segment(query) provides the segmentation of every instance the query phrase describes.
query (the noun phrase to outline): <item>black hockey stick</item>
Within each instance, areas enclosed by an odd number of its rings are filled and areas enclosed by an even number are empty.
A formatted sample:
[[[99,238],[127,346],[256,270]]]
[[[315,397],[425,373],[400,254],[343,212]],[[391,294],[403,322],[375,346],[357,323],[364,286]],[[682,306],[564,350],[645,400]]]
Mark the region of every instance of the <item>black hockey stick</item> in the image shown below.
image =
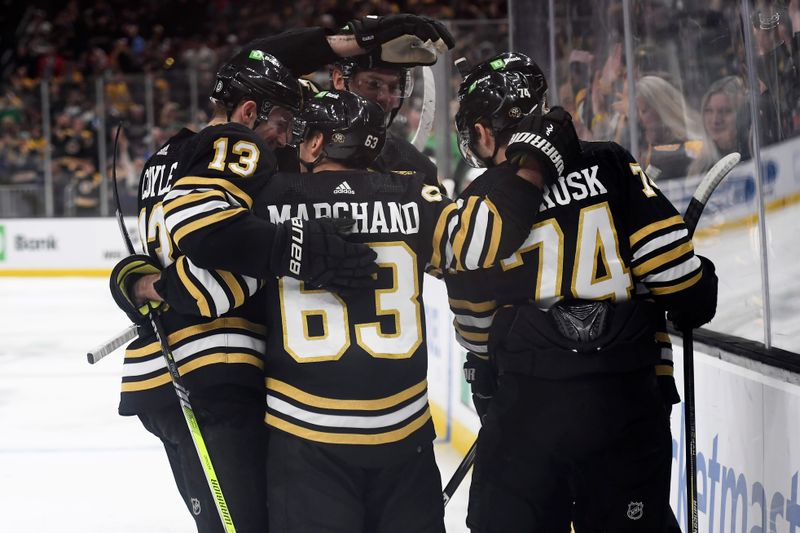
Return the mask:
[[[473,464],[477,453],[477,438],[451,477],[449,481],[443,490],[443,500],[444,506],[446,506],[462,481]]]
[[[235,528],[217,476],[191,404],[189,398],[189,391],[185,386],[168,342],[168,338],[161,322],[158,310],[151,308],[148,317],[161,347],[162,353],[192,439],[194,444],[210,490],[226,533],[235,533]],[[113,190],[116,207],[116,217],[128,250],[131,255],[135,253],[133,245],[125,227],[118,192],[116,172],[116,160],[117,144],[122,124],[119,124],[115,137],[112,174],[113,180]]]
[[[697,487],[696,476],[697,467],[696,462],[696,423],[694,378],[693,329],[685,329],[682,333],[683,337],[685,429],[687,439],[685,452],[686,460],[688,533],[698,533]],[[734,152],[723,157],[708,171],[696,190],[686,210],[684,220],[691,239],[697,226],[700,217],[711,195],[717,186],[739,162],[741,157],[739,153]]]

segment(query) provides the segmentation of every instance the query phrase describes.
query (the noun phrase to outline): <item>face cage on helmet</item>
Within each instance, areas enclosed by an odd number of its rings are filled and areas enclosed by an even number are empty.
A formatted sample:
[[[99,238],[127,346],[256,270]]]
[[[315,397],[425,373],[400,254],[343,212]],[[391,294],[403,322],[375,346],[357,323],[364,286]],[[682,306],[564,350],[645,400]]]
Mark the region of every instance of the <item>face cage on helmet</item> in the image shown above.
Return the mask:
[[[463,132],[458,130],[458,147],[461,155],[464,160],[470,167],[477,168],[485,168],[488,166],[486,162],[472,150],[472,135],[469,131]]]

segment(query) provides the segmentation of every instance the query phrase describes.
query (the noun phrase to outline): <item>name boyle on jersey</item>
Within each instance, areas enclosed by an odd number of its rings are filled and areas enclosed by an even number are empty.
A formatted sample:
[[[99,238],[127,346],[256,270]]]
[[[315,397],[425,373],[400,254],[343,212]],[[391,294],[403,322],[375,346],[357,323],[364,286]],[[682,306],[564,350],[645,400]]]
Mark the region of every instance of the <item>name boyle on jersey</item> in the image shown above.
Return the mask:
[[[353,233],[415,234],[419,232],[420,224],[419,208],[417,203],[411,202],[406,203],[373,201],[371,202],[340,202],[330,203],[322,202],[310,204],[286,205],[267,205],[266,209],[271,223],[278,224],[292,218],[299,218],[305,220],[312,218],[348,218],[355,221],[353,228]]]
[[[590,167],[571,172],[565,176],[560,176],[556,182],[545,186],[543,196],[543,201],[538,211],[542,212],[554,207],[567,205],[573,201],[578,201],[608,193],[607,189],[597,177],[599,165],[594,165]]]

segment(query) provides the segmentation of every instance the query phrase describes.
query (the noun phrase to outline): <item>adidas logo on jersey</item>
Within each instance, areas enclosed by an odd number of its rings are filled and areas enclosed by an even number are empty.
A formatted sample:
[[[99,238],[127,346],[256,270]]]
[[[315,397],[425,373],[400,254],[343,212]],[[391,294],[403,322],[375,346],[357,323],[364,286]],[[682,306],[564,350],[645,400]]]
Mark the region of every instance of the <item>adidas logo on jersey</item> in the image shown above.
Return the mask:
[[[341,183],[334,189],[333,194],[355,194],[355,192],[350,188],[349,184],[345,181]]]
[[[170,145],[168,144],[158,151],[156,155],[166,156]]]

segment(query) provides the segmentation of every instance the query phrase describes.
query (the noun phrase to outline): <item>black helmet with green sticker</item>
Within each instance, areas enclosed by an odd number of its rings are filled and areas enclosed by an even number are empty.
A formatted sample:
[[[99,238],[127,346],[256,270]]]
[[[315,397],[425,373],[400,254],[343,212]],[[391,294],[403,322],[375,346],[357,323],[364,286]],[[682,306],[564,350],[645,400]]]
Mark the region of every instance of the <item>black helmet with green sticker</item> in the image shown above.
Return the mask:
[[[383,109],[378,105],[350,91],[333,91],[321,91],[305,102],[298,123],[302,123],[302,137],[303,141],[312,133],[320,131],[323,135],[324,150],[317,161],[303,163],[312,166],[324,158],[340,161],[354,168],[367,168],[380,153],[384,145],[386,130]]]
[[[271,111],[276,106],[298,113],[302,103],[302,93],[297,78],[273,56],[256,48],[246,46],[243,50],[234,56],[218,70],[211,96],[212,100],[223,103],[228,110],[229,118],[231,113],[242,100],[251,100],[256,101],[259,121],[267,120]]]
[[[491,164],[491,158],[481,158],[474,151],[475,133],[474,125],[479,122],[485,125],[492,132],[496,139],[509,132],[528,114],[546,112],[546,98],[547,84],[544,74],[538,65],[528,56],[520,53],[503,53],[479,64],[470,70],[461,83],[458,92],[459,109],[455,118],[459,139],[459,148],[465,161],[473,167],[485,167]],[[495,154],[499,146],[499,141],[495,147]]]

